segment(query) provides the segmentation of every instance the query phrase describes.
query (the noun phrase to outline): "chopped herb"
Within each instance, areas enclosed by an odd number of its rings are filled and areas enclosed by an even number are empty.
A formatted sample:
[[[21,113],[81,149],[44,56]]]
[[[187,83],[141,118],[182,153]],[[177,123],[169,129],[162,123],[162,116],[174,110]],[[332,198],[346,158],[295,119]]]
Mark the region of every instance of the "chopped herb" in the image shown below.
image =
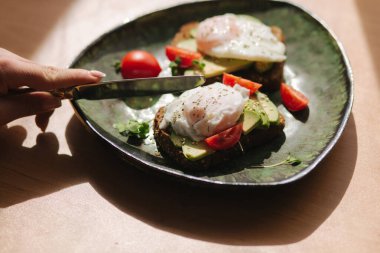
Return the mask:
[[[117,123],[112,126],[117,129],[119,133],[125,136],[133,136],[142,139],[144,139],[148,137],[149,129],[149,123],[147,122],[141,122],[134,120],[130,120],[126,123]]]
[[[114,68],[116,73],[120,73],[121,71],[121,62],[119,61],[115,61],[113,65]]]
[[[178,56],[175,60],[170,62],[169,65],[170,68],[173,76],[179,75],[181,73],[186,69],[193,68],[203,71],[205,67],[205,63],[203,61],[197,60],[193,60],[192,62],[192,66],[190,66],[187,68],[183,68],[179,65],[181,65],[181,60]]]
[[[204,62],[197,60],[193,60],[193,66],[194,66],[201,70],[204,70],[206,64]]]
[[[299,159],[291,155],[289,155],[286,159],[278,163],[270,165],[257,165],[249,167],[251,168],[269,168],[278,166],[283,165],[287,165],[296,166],[302,163],[303,162]]]
[[[178,65],[182,64],[181,63],[181,58],[179,57],[175,57],[177,58],[173,61]]]
[[[178,64],[174,61],[172,61],[169,63],[169,67],[172,68],[178,68]]]
[[[180,69],[181,59],[178,57],[177,56],[175,60],[170,62],[169,66],[171,69],[172,75],[175,76],[179,74],[181,67]]]
[[[169,65],[169,66],[171,70],[172,75],[175,76],[179,74],[179,66],[175,61],[171,61]]]

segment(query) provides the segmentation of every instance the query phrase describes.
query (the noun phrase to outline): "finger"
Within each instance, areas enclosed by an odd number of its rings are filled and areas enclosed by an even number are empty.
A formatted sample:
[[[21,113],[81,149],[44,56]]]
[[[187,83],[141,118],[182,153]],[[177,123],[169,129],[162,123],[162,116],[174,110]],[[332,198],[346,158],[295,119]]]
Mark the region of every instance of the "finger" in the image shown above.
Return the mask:
[[[41,113],[36,115],[35,120],[36,125],[40,128],[42,132],[45,132],[49,122],[49,120],[51,116],[54,112],[54,110],[52,110],[47,112]]]
[[[7,50],[3,48],[0,48],[0,57],[4,57],[3,56],[12,58],[20,60],[20,61],[31,62],[31,61],[18,55]]]
[[[80,69],[64,69],[48,66],[42,66],[31,62],[27,62],[16,60],[17,59],[0,58],[0,87],[2,86],[8,88],[17,88],[21,86],[27,86],[39,90],[49,90],[73,86],[74,85],[93,83],[99,82],[105,75],[104,73],[95,70],[91,71]]]
[[[0,99],[0,126],[22,117],[37,114],[48,112],[56,108],[61,106],[61,100],[57,98],[49,93],[45,92],[34,92],[32,93],[14,96],[10,96],[4,97]]]

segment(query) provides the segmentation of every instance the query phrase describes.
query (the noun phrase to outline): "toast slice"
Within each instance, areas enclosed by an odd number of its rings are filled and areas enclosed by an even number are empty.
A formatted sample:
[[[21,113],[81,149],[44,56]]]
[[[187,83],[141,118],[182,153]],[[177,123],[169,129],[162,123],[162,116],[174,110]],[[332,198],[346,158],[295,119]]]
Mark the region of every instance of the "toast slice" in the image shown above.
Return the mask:
[[[205,56],[205,60],[206,64],[204,73],[207,79],[207,83],[221,82],[223,72],[228,72],[233,74],[262,84],[264,86],[260,89],[265,92],[272,92],[278,90],[283,79],[283,75],[285,62],[275,62],[271,63],[257,62],[253,62],[241,60],[223,59],[217,59],[213,57]],[[198,22],[189,22],[191,23],[184,24],[175,35],[171,43],[174,46],[185,48],[191,50],[196,50],[196,45],[194,37],[194,32],[197,28],[199,24]],[[285,37],[280,27],[272,26],[271,31],[281,42],[285,42]],[[180,74],[186,74],[186,70],[185,72]],[[189,74],[194,74],[190,72]]]
[[[194,171],[206,170],[233,159],[244,154],[242,151],[262,145],[272,140],[282,132],[285,125],[285,118],[280,113],[278,124],[272,125],[267,128],[256,128],[246,135],[241,134],[240,145],[238,144],[229,149],[217,151],[198,160],[193,161],[185,157],[181,148],[176,146],[171,139],[171,128],[164,129],[160,129],[159,125],[163,119],[165,112],[165,107],[161,107],[156,114],[154,121],[154,136],[159,152],[165,157],[172,160],[181,165],[183,169]]]

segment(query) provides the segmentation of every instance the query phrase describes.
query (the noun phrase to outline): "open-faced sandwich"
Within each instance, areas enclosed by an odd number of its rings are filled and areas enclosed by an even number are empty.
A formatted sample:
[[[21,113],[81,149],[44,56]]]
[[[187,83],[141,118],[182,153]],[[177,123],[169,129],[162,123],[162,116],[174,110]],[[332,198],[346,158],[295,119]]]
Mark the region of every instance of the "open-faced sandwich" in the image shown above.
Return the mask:
[[[257,91],[262,85],[225,73],[223,83],[218,82],[186,91],[167,106],[160,108],[156,115],[154,122],[154,136],[159,150],[162,155],[169,158],[182,165],[183,169],[204,170],[242,155],[246,149],[263,144],[281,133],[285,124],[284,118],[266,95]]]
[[[172,75],[184,75],[203,74],[207,79],[206,85],[187,91],[168,105],[160,108],[154,117],[154,137],[160,153],[180,164],[185,169],[204,170],[235,158],[251,147],[263,145],[282,133],[286,121],[268,96],[261,92],[279,90],[283,103],[289,111],[298,111],[307,108],[308,100],[303,94],[283,82],[283,74],[286,57],[285,52],[284,36],[280,28],[267,26],[254,17],[246,15],[225,14],[212,17],[200,22],[194,22],[183,25],[165,49],[166,55],[170,62],[170,69],[164,67],[164,72],[156,58],[147,51],[137,50],[126,53],[120,64],[114,65],[121,70],[123,78],[153,77],[159,75],[164,76],[168,74],[166,70],[170,70]]]
[[[176,75],[191,74],[197,73],[202,74],[208,79],[208,83],[212,83],[216,81],[221,81],[221,75],[226,72],[235,74],[262,84],[262,91],[273,91],[278,90],[283,79],[283,70],[286,57],[285,53],[284,36],[281,29],[275,26],[269,27],[254,17],[246,15],[227,14],[208,18],[201,22],[193,22],[183,25],[173,39],[171,45],[166,47],[166,54],[171,61],[172,74]]]

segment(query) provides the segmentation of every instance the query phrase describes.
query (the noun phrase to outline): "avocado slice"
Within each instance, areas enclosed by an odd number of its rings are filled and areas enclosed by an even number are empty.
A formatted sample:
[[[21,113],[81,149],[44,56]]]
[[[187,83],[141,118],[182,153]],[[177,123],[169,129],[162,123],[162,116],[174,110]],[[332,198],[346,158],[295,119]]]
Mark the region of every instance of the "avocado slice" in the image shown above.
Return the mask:
[[[203,68],[202,74],[207,78],[213,77],[221,75],[225,72],[233,72],[247,67],[254,62],[250,61],[235,59],[216,58],[212,57],[206,56],[201,60],[205,65],[204,70]],[[182,48],[192,51],[197,51],[197,47],[195,39],[191,38],[179,42],[176,46]],[[185,72],[185,76],[189,72]]]
[[[194,142],[190,140],[186,139],[186,141],[182,148],[183,153],[186,158],[192,161],[195,161],[201,159],[210,154],[214,153],[215,151],[210,148],[203,142]]]
[[[255,110],[245,110],[243,114],[243,134],[245,134],[245,135],[249,133],[260,124],[261,120],[260,114]]]
[[[197,47],[196,40],[193,38],[188,38],[190,39],[186,39],[179,42],[176,46],[180,48],[187,49],[187,50],[196,52],[197,51]]]
[[[170,138],[173,143],[176,147],[181,147],[185,144],[186,138],[184,137],[179,136],[173,132],[172,132],[170,136]]]
[[[186,158],[190,160],[195,161],[215,152],[215,151],[210,148],[203,142],[196,142],[189,139],[185,137],[180,136],[173,132],[170,134],[170,138],[173,143],[176,147],[182,148],[183,153]]]
[[[273,103],[268,97],[268,96],[262,93],[258,92],[257,93],[257,98],[261,106],[267,115],[268,117],[269,122],[272,123],[277,124],[279,121],[279,113],[277,108]]]
[[[246,103],[244,110],[244,112],[248,111],[252,111],[259,115],[260,119],[260,123],[253,127],[261,126],[264,127],[268,127],[270,126],[270,122],[267,114],[263,108],[258,100],[256,95],[253,95]],[[247,132],[246,134],[253,129],[253,128]],[[249,126],[246,127],[249,128]]]

